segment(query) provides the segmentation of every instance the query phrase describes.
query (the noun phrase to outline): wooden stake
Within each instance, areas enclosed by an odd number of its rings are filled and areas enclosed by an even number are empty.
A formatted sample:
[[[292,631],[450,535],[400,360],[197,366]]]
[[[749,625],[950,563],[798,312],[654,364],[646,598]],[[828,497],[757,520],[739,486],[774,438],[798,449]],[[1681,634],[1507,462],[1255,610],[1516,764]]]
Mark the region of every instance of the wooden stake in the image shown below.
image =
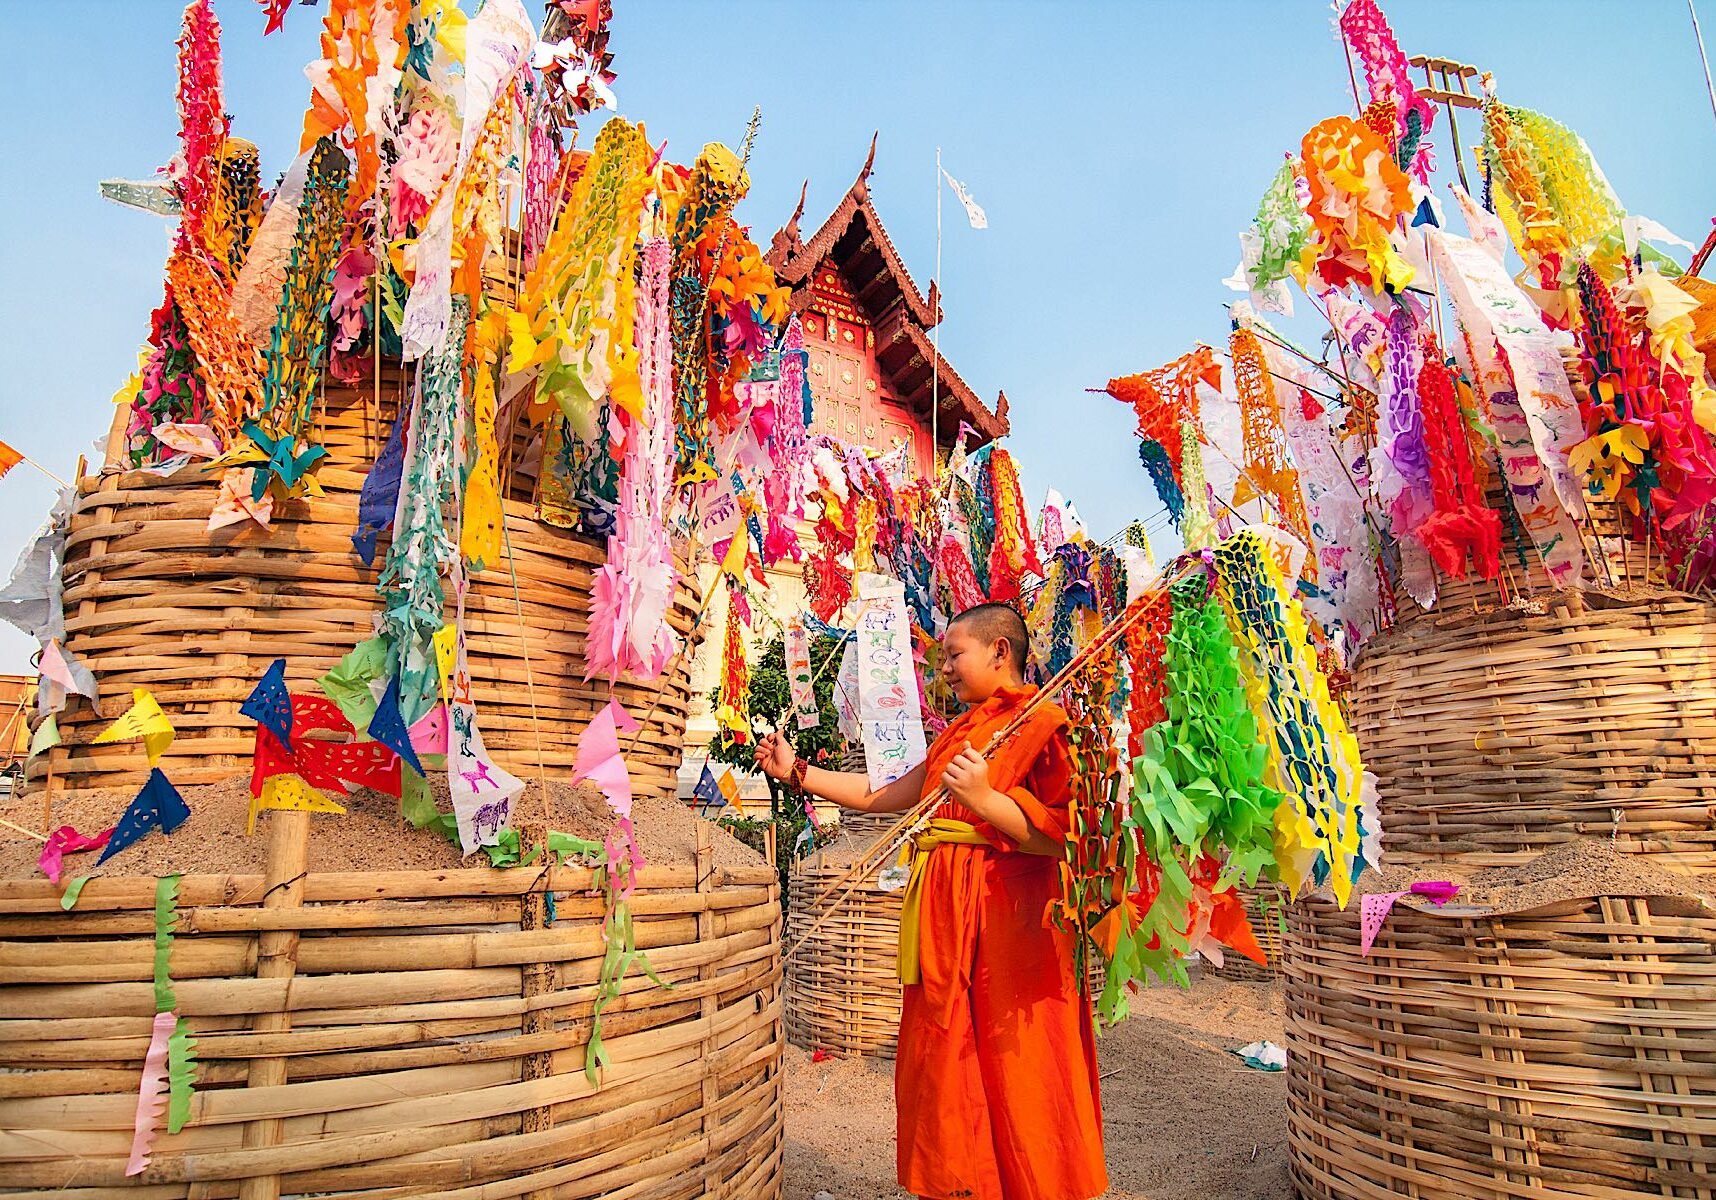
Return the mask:
[[[297,909],[303,906],[310,813],[278,809],[269,813],[269,841],[265,871],[266,890],[261,905],[266,910]],[[295,974],[300,935],[296,929],[268,929],[259,934],[256,979],[291,979]],[[248,1088],[276,1088],[288,1082],[288,1056],[252,1058],[247,1078]],[[277,1146],[283,1140],[284,1120],[274,1116],[245,1123],[241,1143],[246,1150]],[[278,1173],[253,1176],[240,1181],[238,1200],[279,1200],[281,1189]],[[283,1003],[278,1010],[258,1013],[252,1027],[258,1038],[287,1033],[291,1027],[292,1016]]]

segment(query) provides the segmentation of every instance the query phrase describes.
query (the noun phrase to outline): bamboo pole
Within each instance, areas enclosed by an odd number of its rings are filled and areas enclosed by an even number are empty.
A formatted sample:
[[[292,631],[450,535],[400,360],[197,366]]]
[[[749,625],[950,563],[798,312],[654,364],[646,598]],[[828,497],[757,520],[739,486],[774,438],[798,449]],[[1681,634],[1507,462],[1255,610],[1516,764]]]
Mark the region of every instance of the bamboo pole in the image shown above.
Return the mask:
[[[269,844],[265,879],[268,886],[261,903],[267,909],[298,908],[303,904],[310,816],[309,812],[280,810],[269,813]],[[299,935],[296,930],[270,930],[259,934],[256,979],[290,981],[296,972]],[[262,1057],[251,1059],[247,1084],[250,1089],[279,1087],[287,1082],[289,1060],[284,1057]],[[245,1149],[262,1149],[276,1146],[282,1141],[284,1122],[280,1117],[253,1120],[245,1125],[242,1142]],[[256,1175],[241,1181],[238,1200],[279,1200],[281,1190],[279,1173]],[[283,1007],[260,1013],[251,1027],[259,1035],[283,1034],[291,1029],[292,1014]]]

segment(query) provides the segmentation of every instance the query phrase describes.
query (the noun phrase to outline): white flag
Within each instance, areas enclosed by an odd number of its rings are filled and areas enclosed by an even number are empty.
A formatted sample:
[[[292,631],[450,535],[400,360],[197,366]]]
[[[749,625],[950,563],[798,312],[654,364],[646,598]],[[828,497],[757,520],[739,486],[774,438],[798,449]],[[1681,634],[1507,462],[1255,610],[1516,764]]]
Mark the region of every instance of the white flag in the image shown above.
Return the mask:
[[[979,230],[987,228],[988,223],[985,212],[976,202],[964,186],[942,168],[942,175],[953,191],[965,210],[971,227]]]

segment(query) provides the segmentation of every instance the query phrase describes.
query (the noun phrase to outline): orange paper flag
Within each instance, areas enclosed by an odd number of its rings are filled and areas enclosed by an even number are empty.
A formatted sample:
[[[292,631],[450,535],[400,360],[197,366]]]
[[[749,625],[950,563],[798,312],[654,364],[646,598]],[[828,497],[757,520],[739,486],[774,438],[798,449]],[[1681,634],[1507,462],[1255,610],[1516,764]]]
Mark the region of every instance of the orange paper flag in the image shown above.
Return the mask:
[[[0,441],[0,477],[2,477],[18,464],[24,460],[24,455],[5,442]]]

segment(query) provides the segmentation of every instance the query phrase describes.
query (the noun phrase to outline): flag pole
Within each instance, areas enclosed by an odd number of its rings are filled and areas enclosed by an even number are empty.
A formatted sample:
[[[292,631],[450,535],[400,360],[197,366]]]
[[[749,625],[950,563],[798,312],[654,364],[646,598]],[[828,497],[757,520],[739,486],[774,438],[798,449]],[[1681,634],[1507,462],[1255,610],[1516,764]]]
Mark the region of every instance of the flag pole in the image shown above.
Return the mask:
[[[932,333],[935,361],[932,365],[932,423],[931,470],[932,483],[939,483],[940,464],[939,453],[939,369],[940,365],[939,340],[941,320],[942,226],[942,195],[943,191],[941,149],[938,144],[936,151],[936,233],[935,288],[936,302],[935,323]]]
[[[1689,13],[1697,47],[1699,52],[1713,113],[1716,113],[1716,86],[1712,82],[1711,70],[1706,52],[1696,11],[1693,0],[1687,0]]]

